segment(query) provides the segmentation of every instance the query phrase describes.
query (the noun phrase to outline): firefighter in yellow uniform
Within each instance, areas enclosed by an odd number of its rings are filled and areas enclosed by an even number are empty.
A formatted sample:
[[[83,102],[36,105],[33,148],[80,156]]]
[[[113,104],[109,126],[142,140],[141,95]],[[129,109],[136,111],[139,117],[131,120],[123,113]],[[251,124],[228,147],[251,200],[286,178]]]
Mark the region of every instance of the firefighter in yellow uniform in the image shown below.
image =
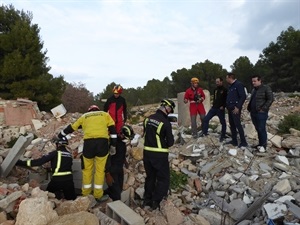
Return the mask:
[[[86,196],[92,193],[92,183],[94,180],[94,184],[93,195],[97,201],[102,201],[107,200],[108,196],[103,195],[103,187],[105,175],[105,167],[106,161],[108,156],[109,148],[115,148],[117,137],[117,135],[114,122],[110,115],[104,111],[100,111],[99,107],[95,105],[89,106],[88,112],[84,114],[76,121],[72,124],[69,125],[58,134],[59,138],[75,131],[81,128],[84,134],[84,143],[82,157],[82,173],[83,177],[82,182],[82,195]],[[93,178],[93,171],[95,170],[94,179]]]

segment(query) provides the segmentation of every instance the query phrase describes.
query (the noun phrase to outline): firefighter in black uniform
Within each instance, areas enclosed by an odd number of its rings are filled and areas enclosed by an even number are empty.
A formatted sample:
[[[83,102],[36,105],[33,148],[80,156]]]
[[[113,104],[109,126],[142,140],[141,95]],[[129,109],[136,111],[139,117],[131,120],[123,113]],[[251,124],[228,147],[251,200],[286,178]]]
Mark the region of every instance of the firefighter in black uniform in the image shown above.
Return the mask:
[[[108,184],[108,188],[105,190],[105,194],[108,194],[110,198],[114,201],[122,199],[121,198],[121,194],[123,189],[124,175],[123,167],[126,162],[126,155],[127,145],[131,145],[131,141],[134,137],[134,132],[131,126],[127,125],[125,125],[121,128],[121,132],[118,135],[116,146],[116,154],[112,155],[110,155],[107,161],[106,172],[106,183]]]
[[[32,167],[36,166],[40,166],[50,161],[51,161],[52,177],[50,182],[48,185],[46,190],[50,192],[55,193],[57,199],[61,198],[60,194],[62,190],[65,200],[72,200],[76,199],[76,195],[74,185],[72,172],[72,168],[73,158],[71,153],[67,150],[65,146],[68,145],[68,139],[65,137],[61,137],[56,140],[56,150],[51,152],[48,154],[38,159],[25,161],[19,160],[17,161],[16,165]]]
[[[174,112],[175,105],[174,102],[168,99],[162,100],[159,108],[156,113],[151,115],[144,120],[144,152],[143,161],[146,174],[144,198],[143,206],[149,206],[153,209],[157,209],[162,199],[167,196],[169,188],[170,180],[170,171],[168,157],[168,148],[174,144],[174,137],[172,133],[172,128],[170,123],[168,119],[168,114]]]

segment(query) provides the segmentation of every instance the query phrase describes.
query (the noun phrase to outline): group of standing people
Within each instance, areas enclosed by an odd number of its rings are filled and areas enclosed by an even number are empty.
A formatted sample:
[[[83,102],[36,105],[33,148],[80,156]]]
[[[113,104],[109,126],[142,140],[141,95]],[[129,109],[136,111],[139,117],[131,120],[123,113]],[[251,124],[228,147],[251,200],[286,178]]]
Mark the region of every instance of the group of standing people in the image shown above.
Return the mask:
[[[18,165],[37,166],[51,160],[53,176],[47,190],[56,193],[62,190],[66,199],[76,199],[72,174],[72,155],[65,149],[68,142],[66,135],[80,129],[84,132],[84,143],[82,155],[82,196],[93,194],[96,200],[103,201],[109,197],[113,200],[120,200],[124,178],[123,167],[126,162],[126,146],[134,138],[134,133],[131,127],[125,124],[127,119],[127,108],[126,101],[121,95],[123,88],[117,84],[113,89],[113,95],[106,102],[102,112],[97,105],[92,105],[84,115],[61,131],[56,138],[56,150],[48,155],[36,160],[18,161]],[[169,99],[163,99],[157,111],[143,121],[143,134],[144,142],[143,161],[146,174],[143,207],[147,206],[156,209],[160,207],[160,203],[168,194],[170,183],[170,170],[168,158],[169,148],[175,143],[171,124],[168,118],[168,114],[173,113],[175,108],[175,103]],[[205,93],[199,86],[199,78],[191,78],[191,87],[186,90],[184,97],[184,104],[189,102],[192,136],[198,139],[197,124],[197,115],[199,114],[202,125],[201,136],[208,135],[209,120],[217,115],[222,126],[220,141],[224,141],[226,137],[226,130],[225,109],[227,109],[232,141],[226,142],[235,146],[244,147],[248,146],[241,122],[241,111],[247,96],[243,84],[237,80],[233,73],[227,73],[226,78],[229,88],[224,87],[222,77],[216,78],[216,87],[213,93],[213,103],[207,115],[204,107]],[[263,84],[260,76],[254,75],[252,79],[253,88],[248,106],[252,121],[258,134],[258,146],[267,147],[267,139],[266,124],[269,109],[273,101],[273,94],[269,86]],[[104,191],[105,176],[108,188]],[[240,143],[238,143],[237,133],[239,133]]]
[[[241,114],[244,103],[247,97],[244,85],[236,79],[235,74],[229,72],[226,76],[226,80],[229,85],[227,89],[223,84],[223,78],[220,77],[216,78],[216,87],[213,92],[213,101],[212,106],[208,113],[206,114],[203,102],[205,98],[205,95],[203,91],[199,86],[199,82],[198,78],[191,78],[191,87],[186,90],[184,97],[184,103],[190,102],[190,111],[192,136],[195,138],[208,135],[209,122],[214,116],[218,116],[222,128],[221,129],[220,141],[223,142],[226,137],[226,126],[225,113],[227,109],[231,135],[231,140],[225,143],[235,146],[242,147],[247,147],[248,145],[245,136],[243,127],[241,123]],[[252,122],[258,134],[259,143],[254,148],[261,147],[265,150],[267,146],[267,139],[266,122],[268,118],[268,112],[273,100],[273,93],[270,87],[262,83],[261,76],[257,75],[253,75],[251,79],[253,87],[249,103],[247,107],[251,117]],[[202,124],[201,132],[198,133],[196,119],[198,113]],[[239,134],[240,143],[238,141],[237,134]]]

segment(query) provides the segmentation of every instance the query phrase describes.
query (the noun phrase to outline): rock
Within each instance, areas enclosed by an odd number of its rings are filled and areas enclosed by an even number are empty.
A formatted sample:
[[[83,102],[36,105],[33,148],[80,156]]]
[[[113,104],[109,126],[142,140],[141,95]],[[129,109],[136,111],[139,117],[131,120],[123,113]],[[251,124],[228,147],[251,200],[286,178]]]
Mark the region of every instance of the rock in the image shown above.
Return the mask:
[[[161,210],[164,216],[167,218],[168,224],[177,225],[181,224],[183,221],[183,216],[179,210],[175,207],[173,203],[167,200],[161,202]]]
[[[298,137],[300,137],[300,131],[293,128],[290,128],[289,131],[291,134],[292,135]]]
[[[143,158],[143,149],[142,149],[138,147],[133,147],[131,151],[131,153],[132,157],[136,160],[142,160]]]
[[[295,148],[300,146],[300,138],[296,136],[289,136],[285,138],[284,138],[281,143],[283,148],[289,148],[287,149]]]
[[[21,191],[15,191],[17,192],[13,192],[5,198],[1,200],[0,201],[0,208],[4,210],[7,210],[8,206],[19,198],[23,195],[23,192]]]
[[[47,198],[43,197],[35,197],[33,198],[28,198],[24,200],[20,203],[19,210],[19,211],[16,218],[16,224],[14,225],[47,225],[52,221],[57,219],[58,218],[58,214],[53,210],[52,205],[52,204]]]
[[[53,221],[46,225],[72,225],[76,224],[85,225],[99,225],[99,220],[96,215],[93,214],[88,212],[83,211],[75,213],[61,216],[59,218]]]
[[[207,221],[204,217],[200,215],[196,215],[192,214],[193,215],[189,215],[189,216],[194,223],[198,225],[211,225],[209,221]]]
[[[291,191],[291,188],[290,183],[288,179],[285,179],[280,181],[273,187],[273,191],[279,193],[279,194],[284,195],[290,191]]]
[[[217,225],[221,224],[226,225],[234,224],[231,219],[230,220],[227,216],[225,219],[225,223],[223,223],[222,216],[213,209],[204,208],[204,209],[199,210],[198,215],[202,216],[204,218],[212,225]]]
[[[91,202],[88,196],[84,196],[86,197],[79,197],[73,201],[67,201],[61,202],[61,204],[55,209],[57,213],[59,216],[69,214],[75,213],[88,210],[91,203]]]

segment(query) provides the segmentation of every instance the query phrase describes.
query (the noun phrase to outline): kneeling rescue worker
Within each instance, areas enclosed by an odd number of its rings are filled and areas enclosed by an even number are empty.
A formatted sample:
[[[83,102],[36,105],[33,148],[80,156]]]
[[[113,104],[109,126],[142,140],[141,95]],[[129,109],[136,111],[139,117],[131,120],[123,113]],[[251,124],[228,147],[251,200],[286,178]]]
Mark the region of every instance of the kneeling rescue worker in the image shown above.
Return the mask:
[[[81,128],[84,134],[84,143],[82,157],[82,173],[83,177],[82,182],[82,195],[86,196],[92,193],[92,182],[94,182],[93,195],[96,200],[100,202],[108,199],[108,195],[103,195],[103,187],[105,175],[105,168],[106,162],[108,155],[109,147],[115,150],[117,135],[114,122],[111,116],[107,113],[103,111],[100,111],[99,107],[95,105],[89,106],[88,112],[84,114],[76,121],[68,126],[58,134],[59,139],[60,138]]]
[[[50,192],[55,193],[57,199],[62,199],[60,194],[62,190],[65,200],[72,200],[76,199],[76,197],[73,179],[72,170],[72,165],[73,161],[72,154],[66,149],[66,145],[68,145],[68,139],[65,137],[61,137],[55,140],[56,146],[56,150],[51,152],[48,154],[38,159],[32,160],[23,161],[19,160],[17,161],[16,165],[22,166],[26,166],[31,167],[40,166],[50,161],[51,161],[52,177],[50,182],[48,185],[46,190]]]
[[[167,197],[170,181],[170,171],[168,157],[168,148],[174,144],[174,137],[172,133],[172,129],[171,124],[168,119],[168,114],[173,113],[174,111],[175,105],[173,101],[168,99],[163,99],[159,108],[156,113],[151,115],[144,120],[144,154],[143,158],[144,166],[146,173],[145,187],[144,198],[143,206],[149,206],[153,209],[159,208],[161,200],[165,197]]]
[[[126,159],[126,155],[127,145],[131,145],[131,141],[134,137],[135,135],[133,130],[131,126],[127,125],[123,125],[125,126],[122,126],[121,131],[118,135],[116,147],[116,154],[112,155],[110,155],[108,161],[107,159],[106,176],[106,183],[108,184],[108,188],[105,191],[113,201],[120,200],[121,198],[121,194],[123,189],[124,175],[124,171],[123,166],[127,163]]]

